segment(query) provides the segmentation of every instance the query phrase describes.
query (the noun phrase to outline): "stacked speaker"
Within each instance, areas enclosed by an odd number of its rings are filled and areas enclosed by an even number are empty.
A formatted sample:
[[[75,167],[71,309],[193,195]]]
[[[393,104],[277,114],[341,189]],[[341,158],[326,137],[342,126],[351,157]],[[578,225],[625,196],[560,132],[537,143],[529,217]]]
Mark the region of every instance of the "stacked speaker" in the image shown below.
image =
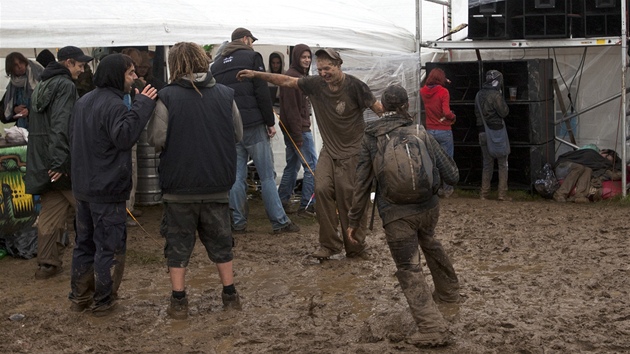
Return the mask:
[[[458,118],[452,128],[455,148],[454,158],[460,171],[459,185],[465,187],[479,187],[481,183],[482,159],[475,114],[475,96],[481,88],[486,71],[494,69],[504,74],[504,86],[503,93],[511,113],[505,120],[512,152],[509,158],[509,184],[512,189],[532,190],[536,175],[546,162],[552,163],[555,159],[554,138],[554,107],[552,82],[553,76],[553,59],[530,59],[522,60],[475,62],[426,63],[427,74],[434,68],[438,67],[444,70],[451,83],[447,86],[450,96],[450,106]],[[510,88],[516,96],[510,97]],[[494,182],[499,179],[495,175]]]
[[[621,0],[497,0],[493,1],[469,0],[469,7],[468,38],[479,40],[504,39],[530,39],[604,37],[621,35]]]

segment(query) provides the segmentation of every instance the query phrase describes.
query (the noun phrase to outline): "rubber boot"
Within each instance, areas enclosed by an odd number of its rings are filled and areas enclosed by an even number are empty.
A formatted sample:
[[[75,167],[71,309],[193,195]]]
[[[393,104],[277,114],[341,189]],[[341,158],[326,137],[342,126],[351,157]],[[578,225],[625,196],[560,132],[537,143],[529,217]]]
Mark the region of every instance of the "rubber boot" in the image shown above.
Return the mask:
[[[444,319],[433,300],[428,286],[427,285],[423,273],[420,271],[398,270],[395,274],[409,305],[411,313],[418,327],[420,333],[428,334],[441,333],[446,337],[447,333],[447,327]]]

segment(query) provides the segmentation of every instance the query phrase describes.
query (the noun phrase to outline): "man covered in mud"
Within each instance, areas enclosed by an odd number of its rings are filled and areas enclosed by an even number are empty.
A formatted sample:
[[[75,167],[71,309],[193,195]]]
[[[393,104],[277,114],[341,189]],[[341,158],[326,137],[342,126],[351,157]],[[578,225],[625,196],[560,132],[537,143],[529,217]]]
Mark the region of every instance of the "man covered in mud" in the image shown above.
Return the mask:
[[[384,227],[387,242],[397,268],[396,276],[399,282],[419,331],[409,338],[408,342],[417,346],[433,346],[446,345],[448,340],[447,324],[431,297],[430,291],[421,269],[418,245],[421,247],[434,280],[435,290],[434,297],[445,302],[457,302],[459,298],[459,285],[457,276],[450,261],[441,244],[433,235],[439,216],[439,199],[437,195],[437,187],[441,185],[440,178],[449,185],[453,185],[459,180],[459,173],[454,161],[449,157],[436,140],[421,127],[411,131],[423,141],[432,163],[430,171],[427,167],[426,174],[431,173],[435,192],[430,187],[422,197],[415,198],[406,204],[394,202],[383,194],[388,180],[381,173],[375,174],[375,158],[383,159],[383,143],[379,143],[379,139],[396,139],[395,134],[407,139],[410,130],[403,128],[413,126],[413,117],[408,114],[409,103],[406,90],[399,85],[390,85],[383,93],[381,101],[385,111],[383,118],[369,123],[366,127],[357,168],[353,201],[349,214],[348,241],[354,244],[360,243],[355,238],[369,201],[373,181],[375,176],[378,184],[375,201]]]
[[[133,82],[137,78],[132,60],[129,56],[121,54],[111,54],[101,61],[95,73],[94,81],[96,88],[79,99],[72,112],[71,151],[72,190],[77,202],[77,229],[76,244],[73,252],[70,299],[72,303],[71,310],[81,312],[91,307],[92,315],[103,316],[111,313],[116,306],[117,289],[120,284],[126,251],[126,202],[129,198],[132,186],[131,167],[131,149],[138,140],[154,109],[158,91],[148,84],[136,98],[130,111],[123,100],[123,96],[131,92]]]
[[[185,287],[185,272],[195,245],[196,231],[206,249],[208,256],[216,265],[223,288],[222,301],[225,309],[240,309],[240,298],[233,283],[233,243],[229,205],[229,192],[236,178],[236,168],[237,158],[236,145],[243,137],[242,121],[234,99],[234,90],[216,82],[209,70],[209,59],[202,47],[194,43],[179,42],[170,50],[168,60],[171,83],[160,91],[158,103],[147,130],[149,143],[160,153],[159,175],[164,209],[162,234],[166,239],[165,250],[172,288],[172,294],[167,312],[170,317],[176,319],[186,319],[188,315],[188,300]]]
[[[267,73],[250,70],[241,70],[236,77],[241,80],[259,78],[282,87],[299,89],[308,96],[313,107],[323,141],[323,145],[316,168],[315,183],[316,213],[319,225],[319,237],[320,249],[312,254],[313,258],[324,259],[340,253],[345,249],[347,257],[369,258],[365,242],[367,215],[361,219],[360,226],[356,231],[355,238],[358,242],[354,244],[347,242],[348,213],[352,200],[357,162],[365,125],[362,114],[368,107],[378,114],[382,112],[382,105],[374,96],[367,85],[355,77],[344,73],[341,68],[343,61],[338,52],[329,48],[316,51],[316,64],[319,75],[299,78],[285,75]],[[337,229],[341,222],[341,231]]]

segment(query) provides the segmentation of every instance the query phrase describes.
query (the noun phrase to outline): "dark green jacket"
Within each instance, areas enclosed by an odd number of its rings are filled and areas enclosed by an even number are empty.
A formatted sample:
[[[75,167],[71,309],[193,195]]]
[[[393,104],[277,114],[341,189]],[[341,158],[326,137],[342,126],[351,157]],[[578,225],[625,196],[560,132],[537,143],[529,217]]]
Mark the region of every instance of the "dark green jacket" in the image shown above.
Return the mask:
[[[71,190],[70,173],[70,158],[69,131],[72,109],[78,97],[76,86],[72,80],[69,70],[58,63],[48,65],[42,74],[42,80],[37,84],[31,98],[32,110],[29,116],[29,135],[27,149],[27,164],[25,180],[26,192],[30,194],[40,194],[52,190]],[[49,170],[65,174],[59,181],[51,182],[48,174]]]
[[[387,115],[373,122],[367,123],[358,162],[352,206],[349,212],[349,227],[358,228],[362,216],[366,210],[370,197],[372,182],[374,178],[373,160],[378,152],[377,137],[388,133],[393,134],[398,127],[412,125],[413,121],[397,114]],[[430,199],[417,204],[396,204],[390,203],[381,195],[378,189],[375,199],[383,225],[396,220],[431,209],[438,204],[438,198],[436,194]],[[430,134],[426,134],[426,145],[430,156],[439,172],[439,178],[450,185],[455,185],[459,179],[459,171],[453,159],[446,154],[439,144]],[[434,176],[434,183],[441,184],[435,180],[438,176]]]

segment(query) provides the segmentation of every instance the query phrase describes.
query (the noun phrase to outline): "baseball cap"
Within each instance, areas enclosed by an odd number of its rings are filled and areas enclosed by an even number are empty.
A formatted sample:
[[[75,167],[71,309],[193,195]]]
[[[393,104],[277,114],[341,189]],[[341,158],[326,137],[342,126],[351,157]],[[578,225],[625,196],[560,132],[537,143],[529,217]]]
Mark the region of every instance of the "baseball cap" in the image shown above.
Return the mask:
[[[245,28],[239,27],[232,32],[231,39],[233,41],[242,38],[246,36],[251,37],[254,41],[259,40],[255,37],[254,37],[250,30],[249,30]]]
[[[335,60],[339,60],[341,65],[343,62],[338,52],[331,48],[324,48],[316,51],[315,54],[317,56],[326,55],[331,58]]]
[[[84,54],[80,48],[72,46],[67,46],[62,48],[58,51],[57,56],[58,61],[61,61],[69,59],[74,59],[80,62],[88,62],[94,59],[92,57]]]

